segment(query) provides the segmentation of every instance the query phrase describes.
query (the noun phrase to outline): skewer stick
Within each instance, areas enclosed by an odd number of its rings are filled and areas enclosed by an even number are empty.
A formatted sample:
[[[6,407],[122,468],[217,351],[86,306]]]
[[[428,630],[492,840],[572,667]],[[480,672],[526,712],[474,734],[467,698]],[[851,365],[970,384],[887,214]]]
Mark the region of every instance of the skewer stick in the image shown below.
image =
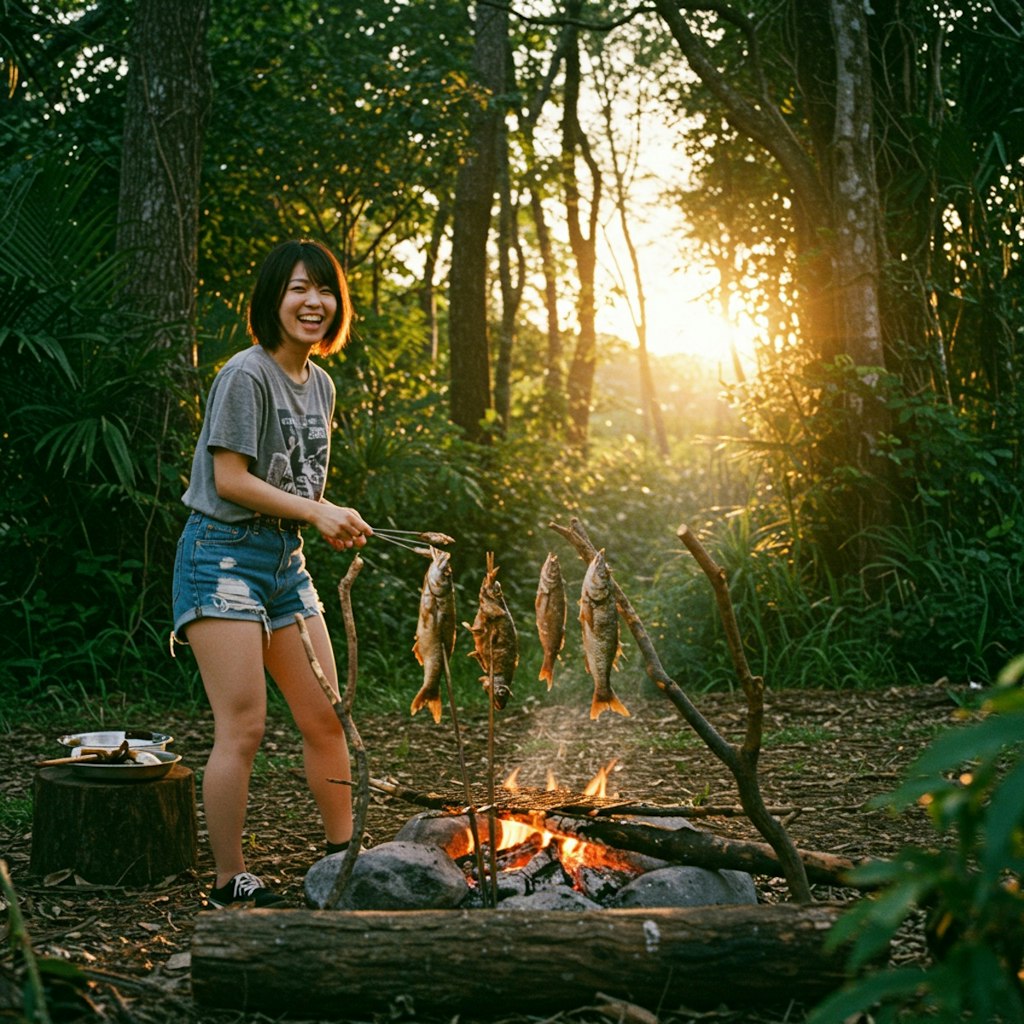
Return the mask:
[[[315,678],[330,702],[343,729],[350,752],[354,757],[358,782],[354,801],[353,832],[338,875],[327,898],[326,907],[334,907],[348,882],[362,843],[369,797],[369,772],[365,749],[351,714],[358,674],[357,637],[350,596],[351,588],[364,563],[357,553],[338,587],[348,644],[348,676],[344,694],[340,695],[329,683],[316,655],[302,615],[296,612],[295,618],[301,640]]]
[[[489,654],[488,661],[489,688],[488,769],[488,815],[491,893],[492,897],[492,906],[496,908],[498,904],[498,887],[496,846],[497,842],[496,831],[497,826],[495,804],[494,767],[495,729],[495,712],[493,649],[493,630],[488,637]]]
[[[474,854],[481,886],[481,893],[485,892],[485,870],[477,820],[465,758],[464,748],[454,697],[447,651],[442,638],[441,649],[443,667],[461,773],[467,807],[466,811],[474,847]],[[490,840],[493,846],[493,833]],[[439,614],[435,608],[435,615]]]
[[[386,528],[374,529],[374,535],[381,535],[394,538],[399,537],[407,537],[428,542],[436,546],[446,546],[455,543],[454,538],[437,531],[414,531]]]

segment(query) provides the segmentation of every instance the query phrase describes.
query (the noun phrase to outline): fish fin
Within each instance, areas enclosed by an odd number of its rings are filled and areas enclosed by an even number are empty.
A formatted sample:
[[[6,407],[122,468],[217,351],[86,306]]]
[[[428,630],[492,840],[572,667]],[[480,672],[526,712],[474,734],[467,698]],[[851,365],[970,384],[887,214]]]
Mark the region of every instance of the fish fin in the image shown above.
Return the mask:
[[[429,692],[433,689],[429,684],[425,684],[415,696],[411,704],[410,714],[414,715],[424,707],[429,708],[436,724],[440,722],[442,713],[442,702],[439,694]]]
[[[546,656],[539,673],[538,680],[546,680],[548,692],[552,689],[553,683],[553,663],[554,659]]]
[[[420,651],[419,646],[419,642],[418,637],[412,648],[412,652],[420,665],[423,665],[424,660]]]
[[[617,648],[612,661],[612,669],[616,671],[620,670],[618,663],[623,654],[623,649],[620,642]]]
[[[592,701],[590,712],[590,718],[595,721],[604,711],[609,710],[625,717],[630,717],[630,713],[613,692],[611,692],[607,700],[601,700],[595,695]]]

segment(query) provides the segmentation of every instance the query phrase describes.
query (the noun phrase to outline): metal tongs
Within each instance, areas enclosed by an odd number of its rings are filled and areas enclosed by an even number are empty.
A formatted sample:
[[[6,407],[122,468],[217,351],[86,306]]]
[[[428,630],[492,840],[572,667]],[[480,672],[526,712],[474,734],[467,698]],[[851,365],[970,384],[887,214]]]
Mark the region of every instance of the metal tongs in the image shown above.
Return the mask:
[[[432,531],[414,531],[374,528],[373,536],[428,558],[432,557],[431,548],[448,546],[455,543],[455,539],[443,533]],[[426,542],[430,547],[423,547],[415,544],[417,540]]]

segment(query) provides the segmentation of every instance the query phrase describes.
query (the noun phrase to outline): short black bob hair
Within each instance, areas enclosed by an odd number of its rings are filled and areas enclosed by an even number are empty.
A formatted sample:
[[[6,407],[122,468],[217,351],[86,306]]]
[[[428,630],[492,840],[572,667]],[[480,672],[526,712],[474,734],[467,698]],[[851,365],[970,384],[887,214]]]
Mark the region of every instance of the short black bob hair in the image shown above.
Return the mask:
[[[297,262],[303,264],[310,279],[315,285],[328,288],[337,300],[337,308],[323,339],[313,350],[317,355],[328,356],[342,350],[348,339],[353,315],[353,311],[345,276],[335,256],[321,243],[305,239],[283,242],[270,251],[259,271],[249,304],[248,327],[254,343],[258,343],[271,352],[281,345],[280,305]]]

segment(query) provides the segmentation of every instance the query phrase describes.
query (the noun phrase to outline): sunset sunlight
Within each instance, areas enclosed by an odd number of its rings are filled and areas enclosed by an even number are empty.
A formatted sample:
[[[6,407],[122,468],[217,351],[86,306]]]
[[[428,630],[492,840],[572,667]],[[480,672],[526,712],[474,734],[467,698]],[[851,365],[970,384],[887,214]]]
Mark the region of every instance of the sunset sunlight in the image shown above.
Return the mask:
[[[683,288],[677,280],[669,279],[663,288],[652,287],[647,297],[648,349],[654,356],[690,355],[712,365],[731,366],[733,345],[745,367],[752,366],[757,325],[741,314],[737,323],[731,324],[719,313],[712,301],[696,287],[689,289]],[[636,347],[636,333],[627,300],[619,298],[602,308],[598,319],[599,329],[615,335]]]

